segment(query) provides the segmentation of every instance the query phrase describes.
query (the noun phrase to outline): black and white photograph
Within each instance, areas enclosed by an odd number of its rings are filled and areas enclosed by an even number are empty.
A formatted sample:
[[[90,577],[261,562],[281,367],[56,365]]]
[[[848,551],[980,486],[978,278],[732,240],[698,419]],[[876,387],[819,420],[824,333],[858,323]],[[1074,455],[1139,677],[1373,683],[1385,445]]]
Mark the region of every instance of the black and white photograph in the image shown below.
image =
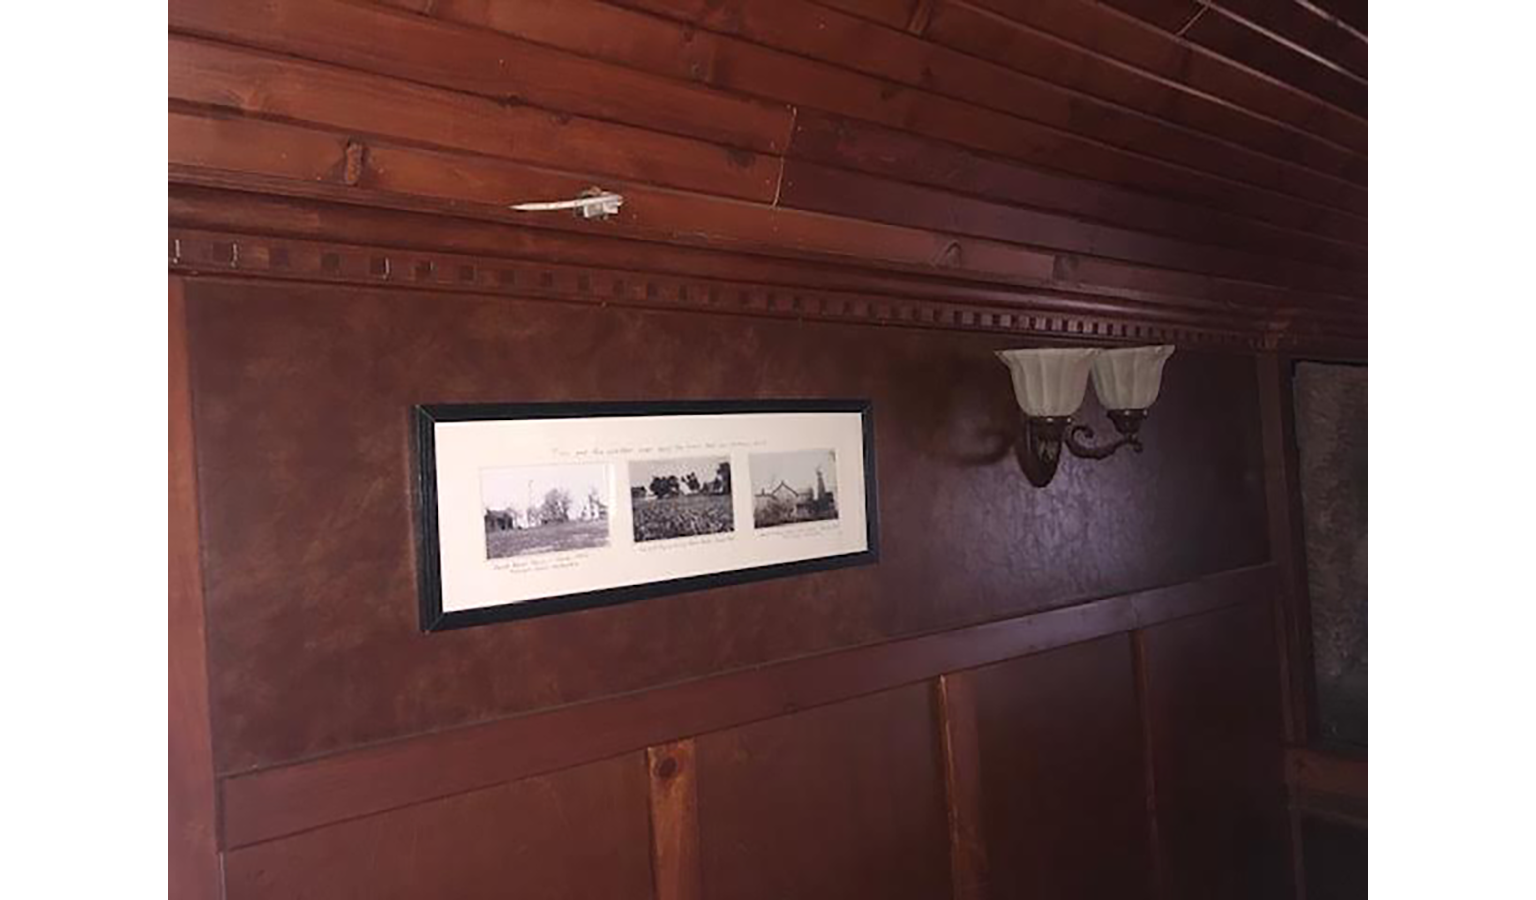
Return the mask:
[[[807,522],[838,519],[836,454],[830,448],[792,452],[752,454],[749,459],[753,494],[754,527],[760,529]]]
[[[610,466],[598,464],[505,467],[481,471],[481,488],[487,560],[603,547],[609,544]]]
[[[465,404],[418,406],[415,417],[422,629],[437,631],[578,610],[672,593],[874,562],[878,559],[872,411],[868,400],[790,400]],[[756,517],[762,532],[753,528],[753,489],[767,496]],[[788,540],[758,540],[771,534]]]
[[[731,464],[726,456],[713,456],[701,458],[632,462],[629,467],[634,539],[641,542],[734,531]]]

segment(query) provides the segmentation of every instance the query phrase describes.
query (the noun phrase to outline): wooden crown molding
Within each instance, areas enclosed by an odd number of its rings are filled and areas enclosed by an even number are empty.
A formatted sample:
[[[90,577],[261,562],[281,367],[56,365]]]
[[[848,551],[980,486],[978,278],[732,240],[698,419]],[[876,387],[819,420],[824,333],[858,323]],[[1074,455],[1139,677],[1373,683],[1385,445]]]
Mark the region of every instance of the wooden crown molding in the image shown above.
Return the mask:
[[[1212,327],[1193,322],[1150,321],[1124,315],[1092,315],[1024,305],[959,302],[830,290],[450,252],[309,240],[172,226],[168,236],[168,264],[171,271],[193,276],[227,275],[374,287],[393,287],[581,303],[885,325],[1016,334],[1047,341],[1066,340],[1111,344],[1168,343],[1229,352],[1257,352],[1295,347],[1301,339],[1227,321]],[[1327,340],[1331,346],[1348,342]]]

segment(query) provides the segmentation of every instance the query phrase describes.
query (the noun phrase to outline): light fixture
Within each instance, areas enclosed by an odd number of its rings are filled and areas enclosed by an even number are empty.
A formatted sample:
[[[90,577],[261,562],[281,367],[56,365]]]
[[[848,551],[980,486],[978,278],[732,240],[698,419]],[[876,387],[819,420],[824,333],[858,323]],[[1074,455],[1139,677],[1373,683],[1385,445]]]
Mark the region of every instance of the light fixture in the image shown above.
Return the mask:
[[[1127,445],[1139,453],[1142,449],[1138,431],[1158,393],[1164,365],[1175,349],[1169,345],[1117,349],[1071,348],[1000,350],[996,355],[1010,370],[1017,401],[1024,415],[1021,434],[1015,445],[1016,456],[1027,479],[1038,488],[1048,485],[1057,470],[1063,444],[1075,456],[1087,459],[1105,459]],[[1090,373],[1098,397],[1121,438],[1103,445],[1093,445],[1094,429],[1084,425],[1074,425],[1071,419],[1081,405]]]

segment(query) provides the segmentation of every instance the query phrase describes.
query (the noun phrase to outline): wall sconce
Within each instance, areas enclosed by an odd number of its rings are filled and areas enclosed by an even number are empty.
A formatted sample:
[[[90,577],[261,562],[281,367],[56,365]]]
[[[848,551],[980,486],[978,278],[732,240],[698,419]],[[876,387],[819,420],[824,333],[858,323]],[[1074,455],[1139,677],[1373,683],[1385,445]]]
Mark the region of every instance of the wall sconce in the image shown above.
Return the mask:
[[[1051,482],[1059,463],[1063,444],[1077,458],[1105,459],[1127,445],[1138,453],[1143,449],[1137,432],[1158,394],[1164,365],[1175,349],[1170,345],[1105,350],[1086,348],[1025,349],[998,351],[997,356],[1010,370],[1017,400],[1024,415],[1021,435],[1015,446],[1016,457],[1028,481],[1038,488]],[[1121,438],[1106,444],[1093,445],[1094,429],[1072,423],[1072,417],[1081,405],[1090,373],[1100,401]]]

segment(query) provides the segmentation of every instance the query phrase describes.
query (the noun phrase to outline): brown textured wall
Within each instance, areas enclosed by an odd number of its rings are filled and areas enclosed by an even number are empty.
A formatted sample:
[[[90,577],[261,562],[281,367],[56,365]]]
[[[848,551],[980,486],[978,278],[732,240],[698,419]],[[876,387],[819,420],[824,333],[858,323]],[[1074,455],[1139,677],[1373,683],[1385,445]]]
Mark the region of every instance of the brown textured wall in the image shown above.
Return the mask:
[[[1163,395],[1146,427],[1147,452],[1093,464],[1069,459],[1049,490],[1033,490],[1000,451],[1016,416],[1006,374],[989,351],[1007,345],[995,336],[420,293],[198,280],[187,289],[205,552],[211,693],[217,766],[230,772],[552,705],[622,692],[766,661],[1054,606],[1100,594],[1170,583],[1263,560],[1267,554],[1254,376],[1251,361],[1237,356],[1180,352],[1168,366]],[[866,396],[875,402],[883,560],[876,566],[790,578],[530,621],[430,635],[417,632],[406,411],[416,402]],[[1090,396],[1086,420],[1104,422]]]

